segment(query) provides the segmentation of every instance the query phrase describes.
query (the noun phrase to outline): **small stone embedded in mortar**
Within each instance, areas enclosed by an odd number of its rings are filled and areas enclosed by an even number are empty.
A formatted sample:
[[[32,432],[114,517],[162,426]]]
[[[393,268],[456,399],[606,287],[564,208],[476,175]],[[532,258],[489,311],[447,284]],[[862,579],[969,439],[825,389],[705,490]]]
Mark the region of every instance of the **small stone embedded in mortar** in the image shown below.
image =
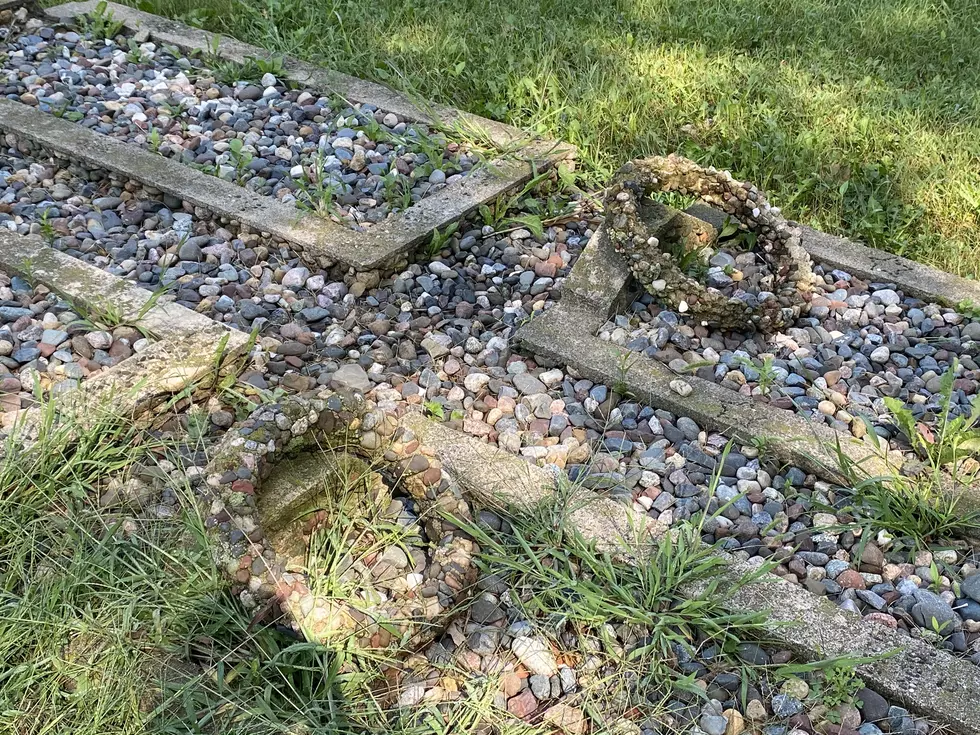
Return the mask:
[[[607,234],[613,247],[628,258],[630,269],[642,286],[666,305],[716,328],[771,332],[786,326],[806,311],[813,275],[812,264],[801,243],[799,228],[782,218],[778,209],[770,206],[763,192],[748,182],[738,182],[728,172],[702,167],[677,155],[634,160],[620,168],[606,196]],[[731,239],[715,242],[713,227],[649,199],[655,191],[694,196],[728,214],[729,226],[720,234]]]

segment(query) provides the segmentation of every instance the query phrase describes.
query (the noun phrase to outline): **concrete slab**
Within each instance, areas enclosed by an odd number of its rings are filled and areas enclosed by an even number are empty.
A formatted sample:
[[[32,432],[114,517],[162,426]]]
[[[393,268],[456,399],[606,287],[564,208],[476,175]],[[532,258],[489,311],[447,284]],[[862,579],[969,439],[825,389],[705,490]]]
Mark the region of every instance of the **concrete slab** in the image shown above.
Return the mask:
[[[148,304],[153,295],[148,291],[81,261],[47,247],[41,239],[0,231],[0,270],[31,278],[84,307],[98,307],[110,302],[125,320],[135,323],[153,334],[154,341],[147,349],[82,383],[78,389],[60,395],[57,404],[59,411],[70,411],[82,420],[97,409],[135,420],[182,392],[208,380],[227,363],[241,356],[249,344],[249,336],[221,325],[196,312],[174,303]],[[30,437],[44,418],[38,408],[19,412],[17,419],[22,436]]]
[[[868,623],[800,587],[770,574],[757,583],[743,587],[723,603],[734,612],[759,611],[769,615],[764,627],[766,639],[792,650],[808,662],[838,657],[887,657],[877,662],[857,667],[866,684],[884,696],[963,735],[980,734],[980,667],[941,651],[920,640],[910,638],[877,623]],[[403,420],[427,447],[433,449],[445,468],[477,504],[524,509],[549,500],[562,501],[553,494],[557,479],[550,473],[496,447],[414,414]],[[622,542],[629,530],[642,528],[642,521],[624,506],[583,490],[593,497],[569,515],[568,522],[586,537],[609,549],[628,551]],[[727,557],[729,564],[726,574],[734,583],[757,570],[750,565]],[[662,537],[664,530],[656,523],[649,529],[650,541]],[[686,596],[697,596],[701,589],[695,587],[681,592]],[[621,558],[628,563],[632,557],[626,552]]]
[[[129,146],[115,147],[105,142],[90,150],[91,138],[49,122],[31,138],[53,151],[69,152],[96,166],[104,159],[105,167],[244,223],[256,231],[270,233],[294,245],[306,261],[321,267],[332,260],[361,271],[392,266],[398,259],[426,242],[434,229],[440,229],[530,179],[535,173],[575,155],[573,145],[531,138],[519,129],[443,106],[424,106],[383,86],[321,68],[288,57],[283,59],[286,79],[320,91],[335,93],[354,103],[370,103],[412,120],[464,129],[502,148],[506,154],[408,209],[389,218],[365,232],[356,232],[268,197],[261,196],[141,150],[124,155]],[[128,31],[145,33],[154,40],[190,51],[213,51],[212,34],[180,23],[110,2],[107,7]],[[269,51],[219,35],[217,55],[232,61],[271,56]],[[22,112],[16,118],[10,104],[0,107],[0,127],[30,137],[37,117]],[[70,22],[95,8],[96,0],[48,7],[46,13],[51,20]]]

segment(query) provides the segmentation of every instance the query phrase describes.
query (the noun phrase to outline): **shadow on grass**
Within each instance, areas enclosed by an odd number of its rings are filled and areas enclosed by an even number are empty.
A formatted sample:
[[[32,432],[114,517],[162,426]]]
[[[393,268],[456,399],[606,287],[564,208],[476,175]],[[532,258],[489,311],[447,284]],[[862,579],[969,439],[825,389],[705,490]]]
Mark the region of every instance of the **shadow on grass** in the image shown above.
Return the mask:
[[[700,162],[726,168],[766,188],[791,217],[969,276],[980,276],[980,187],[974,179],[980,160],[980,66],[970,63],[980,32],[970,21],[972,0],[944,3],[907,0],[736,1],[638,0],[603,3],[508,0],[383,0],[368,8],[351,0],[140,0],[139,6],[330,67],[576,144],[583,173],[596,186],[629,157],[678,151]]]

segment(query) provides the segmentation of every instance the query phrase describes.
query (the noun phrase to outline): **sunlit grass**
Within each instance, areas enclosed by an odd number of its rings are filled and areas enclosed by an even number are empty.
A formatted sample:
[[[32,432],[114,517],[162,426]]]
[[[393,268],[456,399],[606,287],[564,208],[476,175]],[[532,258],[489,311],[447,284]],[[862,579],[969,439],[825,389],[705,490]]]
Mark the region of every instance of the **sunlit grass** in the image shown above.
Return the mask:
[[[265,46],[574,143],[580,148],[580,169],[589,184],[599,184],[628,157],[678,150],[702,163],[728,168],[766,188],[789,216],[972,277],[980,276],[980,190],[975,179],[980,166],[980,68],[972,61],[980,36],[974,0],[871,0],[732,2],[637,0],[608,3],[508,0],[384,0],[368,10],[352,0],[301,2],[297,0],[145,0],[139,5]]]

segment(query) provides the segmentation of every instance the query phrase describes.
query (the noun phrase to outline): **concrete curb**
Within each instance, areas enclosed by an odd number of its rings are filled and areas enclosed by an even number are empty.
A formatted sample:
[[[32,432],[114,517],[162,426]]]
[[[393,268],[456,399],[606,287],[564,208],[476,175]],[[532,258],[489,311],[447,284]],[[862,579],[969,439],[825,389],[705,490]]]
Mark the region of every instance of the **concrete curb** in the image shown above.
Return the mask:
[[[519,329],[516,338],[527,349],[546,360],[571,367],[587,379],[608,384],[621,380],[632,394],[647,403],[693,419],[705,427],[742,440],[765,439],[769,450],[779,459],[838,481],[836,451],[841,451],[870,476],[893,476],[902,466],[902,457],[896,452],[885,458],[871,445],[806,418],[790,410],[772,407],[693,375],[677,375],[661,362],[601,340],[596,336],[603,323],[628,301],[635,286],[626,262],[608,243],[603,223],[576,264],[562,288],[562,298],[558,305]],[[908,273],[926,272],[916,290],[925,297],[942,300],[928,289],[941,283],[943,276],[953,277],[918,264],[911,264]],[[839,262],[852,261],[870,250],[852,242],[842,246]],[[964,490],[961,498],[964,508],[980,509],[980,488]],[[908,285],[894,271],[875,273],[876,278],[895,283],[904,290]],[[680,379],[693,389],[689,396],[682,396],[671,388],[671,382]],[[706,221],[717,217],[717,212],[703,213],[700,206],[689,209]],[[819,248],[827,248],[827,236],[819,233]],[[805,248],[813,241],[804,239]],[[975,289],[980,297],[980,283]]]
[[[385,87],[288,58],[283,60],[288,80],[325,92],[335,92],[351,102],[370,103],[413,120],[472,128],[510,153],[366,231],[358,232],[179,164],[125,143],[120,147],[91,141],[94,134],[70,133],[71,125],[47,124],[39,131],[36,115],[22,114],[15,118],[11,102],[0,108],[0,125],[47,148],[126,175],[244,224],[259,232],[269,232],[298,247],[301,257],[317,267],[328,267],[337,261],[358,270],[382,269],[425,242],[432,232],[458,220],[481,205],[528,181],[536,173],[575,155],[575,147],[562,143],[532,139],[518,129],[441,105],[425,111],[406,97]],[[219,38],[218,55],[232,61],[271,56],[269,51],[111,2],[107,8],[129,31],[146,33],[150,38],[188,51],[212,51],[211,38]],[[48,7],[45,14],[54,21],[69,22],[97,7],[96,0]]]
[[[242,223],[257,232],[268,233],[292,245],[301,257],[315,267],[328,268],[339,262],[361,271],[382,267],[423,243],[434,229],[456,221],[483,202],[501,194],[522,180],[518,170],[527,167],[510,162],[490,170],[479,171],[379,225],[367,233],[357,232],[272,198],[262,195],[122,141],[107,137],[17,102],[0,98],[0,131],[31,142],[49,153],[74,161],[78,161],[144,183],[223,217]]]
[[[74,302],[89,308],[109,304],[119,309],[123,319],[136,322],[154,334],[154,342],[148,348],[84,382],[77,389],[60,395],[56,404],[60,411],[70,411],[83,421],[93,409],[106,410],[134,420],[182,391],[211,376],[227,362],[241,356],[249,343],[248,335],[223,326],[176,303],[157,303],[147,308],[151,293],[124,280],[46,246],[41,239],[0,231],[0,269],[38,281]],[[17,419],[19,430],[29,437],[42,419],[41,409],[33,408],[20,412]]]
[[[867,685],[884,696],[963,735],[980,734],[980,668],[938,650],[920,640],[904,636],[884,626],[863,621],[798,586],[770,574],[755,584],[745,586],[726,601],[726,606],[737,612],[755,611],[768,613],[764,627],[768,639],[813,662],[830,658],[895,655],[857,668]],[[463,490],[481,504],[506,508],[529,508],[553,495],[554,475],[496,447],[411,413],[402,420],[433,451]],[[609,549],[623,549],[624,532],[644,527],[631,509],[589,492],[593,498],[586,508],[570,514],[570,523],[584,536]],[[757,570],[751,564],[731,559],[727,575],[734,583]],[[648,529],[653,541],[665,532],[660,523]],[[701,591],[693,588],[683,594],[694,596]]]

